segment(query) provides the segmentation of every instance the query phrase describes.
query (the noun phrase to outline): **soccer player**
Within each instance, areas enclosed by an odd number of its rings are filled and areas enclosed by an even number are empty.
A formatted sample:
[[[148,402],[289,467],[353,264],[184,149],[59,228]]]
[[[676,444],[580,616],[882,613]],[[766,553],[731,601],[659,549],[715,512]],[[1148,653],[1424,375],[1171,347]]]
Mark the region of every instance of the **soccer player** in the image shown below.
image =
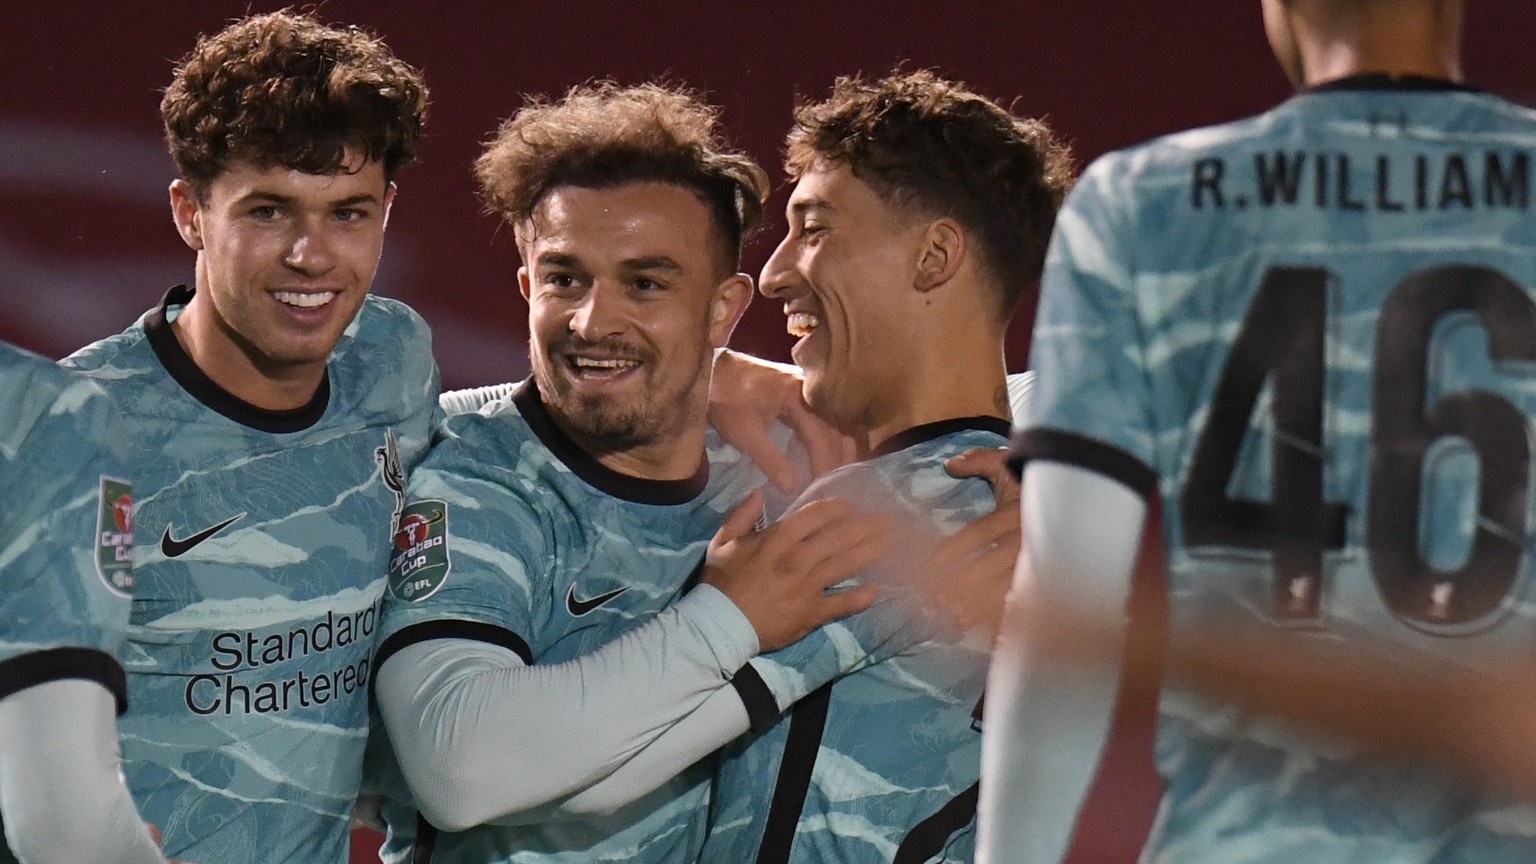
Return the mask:
[[[868,605],[872,588],[824,593],[872,559],[883,545],[882,524],[833,501],[753,535],[763,476],[708,431],[705,416],[714,350],[724,345],[751,296],[751,279],[737,272],[742,241],[760,220],[767,178],[751,159],[723,148],[714,110],[676,88],[605,85],[573,90],[558,102],[533,102],[505,124],[477,164],[485,197],[513,225],[525,265],[517,274],[530,310],[532,377],[506,397],[448,421],[411,481],[384,614],[376,687],[379,708],[415,802],[388,802],[389,855],[413,840],[416,859],[443,862],[541,861],[578,852],[590,860],[687,861],[699,852],[709,771],[688,771],[631,805],[600,815],[596,806],[557,813],[564,800],[586,791],[729,680],[758,649],[786,645],[822,622]],[[717,539],[699,584],[687,590],[728,510],[749,499]]]
[[[1010,413],[1003,361],[1004,329],[1019,299],[1038,277],[1053,219],[1070,180],[1070,158],[1048,129],[928,71],[873,80],[840,78],[826,101],[799,107],[787,144],[786,168],[796,183],[787,208],[788,232],[762,271],[761,293],[783,302],[796,362],[805,370],[804,395],[814,409],[868,438],[869,456],[814,483],[795,507],[834,495],[891,515],[902,527],[901,542],[860,577],[899,598],[823,628],[799,643],[752,660],[749,667],[774,698],[751,706],[755,733],[728,749],[719,771],[704,862],[859,862],[970,860],[980,759],[979,712],[991,633],[985,625],[958,632],[920,614],[929,548],[995,504],[986,483],[949,477],[944,460],[973,448],[995,446],[1007,436]],[[888,644],[893,612],[898,630],[926,636],[915,644]]]
[[[365,31],[324,25],[309,16],[283,12],[248,17],[199,42],[179,66],[161,104],[167,140],[181,175],[168,190],[175,226],[196,256],[195,285],[177,287],[125,332],[84,348],[65,361],[106,385],[122,413],[135,470],[138,571],[125,655],[130,709],[121,720],[124,775],[146,819],[163,831],[167,854],[197,861],[344,861],[366,734],[371,658],[392,538],[404,501],[404,473],[425,450],[438,390],[425,323],[402,304],[369,296],[399,169],[411,161],[423,123],[427,95],[419,75]]]
[[[0,583],[4,590],[0,605],[0,816],[6,844],[0,846],[0,861],[164,864],[164,858],[139,816],[118,771],[117,716],[128,700],[119,656],[127,623],[133,572],[132,490],[123,457],[125,443],[105,394],[96,385],[41,358],[0,343]]]
[[[1159,494],[1168,567],[1169,650],[1183,679],[1203,631],[1238,621],[1262,644],[1317,643],[1381,668],[1451,665],[1470,682],[1489,651],[1529,656],[1536,634],[1532,626],[1530,417],[1536,413],[1536,226],[1528,213],[1536,114],[1460,83],[1460,0],[1264,0],[1263,15],[1277,56],[1301,93],[1261,117],[1173,136],[1097,162],[1064,208],[1046,272],[1032,362],[1039,376],[1033,406],[1013,446],[1024,467],[1026,549],[988,689],[982,862],[1060,861],[1109,727],[1117,676],[1029,651],[1022,627],[1029,616],[1117,615],[1123,609],[1148,498]],[[1373,759],[1336,740],[1314,738],[1176,686],[1162,689],[1157,756],[1166,791],[1144,861],[1536,861],[1536,813],[1416,767]]]

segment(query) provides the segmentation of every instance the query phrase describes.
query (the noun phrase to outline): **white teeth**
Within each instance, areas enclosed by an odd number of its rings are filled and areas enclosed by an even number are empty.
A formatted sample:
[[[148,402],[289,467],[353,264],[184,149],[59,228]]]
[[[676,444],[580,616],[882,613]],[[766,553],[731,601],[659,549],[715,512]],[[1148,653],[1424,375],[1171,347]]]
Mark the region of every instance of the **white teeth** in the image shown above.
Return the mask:
[[[273,296],[282,303],[301,308],[316,308],[324,305],[331,301],[337,294],[333,290],[311,294],[292,292],[275,292]]]
[[[791,336],[800,337],[808,335],[818,327],[820,323],[819,318],[814,314],[802,312],[790,313],[787,317],[787,331]]]
[[[639,361],[627,359],[597,359],[576,356],[572,358],[572,363],[579,369],[595,369],[610,370],[639,367]]]

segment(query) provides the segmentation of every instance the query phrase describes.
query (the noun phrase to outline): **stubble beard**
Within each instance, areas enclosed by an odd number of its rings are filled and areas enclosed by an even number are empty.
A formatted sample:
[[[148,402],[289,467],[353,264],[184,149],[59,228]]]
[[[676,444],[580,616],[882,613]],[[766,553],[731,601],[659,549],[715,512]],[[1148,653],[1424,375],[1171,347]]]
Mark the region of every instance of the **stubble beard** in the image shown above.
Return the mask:
[[[557,371],[554,365],[563,362],[556,358],[536,355],[532,363],[534,380],[546,408],[568,435],[593,454],[623,452],[656,442],[663,434],[665,426],[650,378],[642,380],[639,394],[621,399],[596,397],[576,394],[564,370]]]

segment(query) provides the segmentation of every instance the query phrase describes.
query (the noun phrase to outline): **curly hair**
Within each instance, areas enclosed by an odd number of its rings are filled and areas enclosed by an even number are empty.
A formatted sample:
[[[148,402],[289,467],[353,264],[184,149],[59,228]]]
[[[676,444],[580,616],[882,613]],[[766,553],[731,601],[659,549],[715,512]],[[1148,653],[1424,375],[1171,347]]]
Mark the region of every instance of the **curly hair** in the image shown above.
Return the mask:
[[[387,180],[413,159],[426,117],[428,94],[420,72],[396,58],[379,38],[359,28],[324,25],[310,15],[286,10],[243,18],[213,36],[201,36],[193,49],[178,65],[160,104],[167,144],[178,169],[200,199],[230,161],[247,161],[263,167],[280,165],[315,175],[342,171],[349,148],[383,164]]]
[[[827,100],[813,103],[802,100],[795,109],[795,124],[787,136],[785,170],[796,180],[820,161],[847,166],[855,176],[871,186],[887,203],[951,217],[979,238],[981,256],[1001,293],[1001,314],[1006,320],[1027,288],[1039,280],[1055,216],[1072,181],[1073,167],[1069,150],[1042,121],[1018,117],[991,101],[923,69],[905,74],[895,73],[872,83],[857,77],[838,77]]]
[[[760,225],[769,188],[766,172],[746,154],[728,148],[719,130],[719,112],[686,88],[650,83],[629,87],[608,81],[571,88],[558,102],[537,96],[499,127],[475,163],[475,171],[487,209],[501,214],[521,234],[542,199],[557,187],[609,188],[632,182],[661,182],[679,185],[694,192],[709,208],[720,239],[722,261],[731,273],[739,268],[742,244]]]

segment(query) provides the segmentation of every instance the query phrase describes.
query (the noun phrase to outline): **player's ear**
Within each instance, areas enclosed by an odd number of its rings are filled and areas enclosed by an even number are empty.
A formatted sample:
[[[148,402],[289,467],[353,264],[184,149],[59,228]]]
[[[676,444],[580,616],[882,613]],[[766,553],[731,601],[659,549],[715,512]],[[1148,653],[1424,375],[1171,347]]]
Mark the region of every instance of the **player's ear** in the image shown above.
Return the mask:
[[[711,302],[709,333],[712,347],[726,347],[733,332],[751,301],[754,291],[754,285],[751,277],[743,273],[736,273],[717,286]]]
[[[526,301],[530,300],[530,274],[527,266],[519,266],[517,273],[517,279],[520,293]]]
[[[387,229],[387,225],[393,202],[397,193],[397,185],[392,181],[387,184],[383,200],[383,227]]]
[[[923,231],[913,286],[920,292],[927,292],[946,284],[958,273],[967,251],[965,233],[954,219],[946,217],[933,221]]]
[[[201,251],[204,247],[201,220],[201,206],[191,185],[182,179],[176,179],[169,186],[169,196],[174,224],[183,241],[194,251]]]

